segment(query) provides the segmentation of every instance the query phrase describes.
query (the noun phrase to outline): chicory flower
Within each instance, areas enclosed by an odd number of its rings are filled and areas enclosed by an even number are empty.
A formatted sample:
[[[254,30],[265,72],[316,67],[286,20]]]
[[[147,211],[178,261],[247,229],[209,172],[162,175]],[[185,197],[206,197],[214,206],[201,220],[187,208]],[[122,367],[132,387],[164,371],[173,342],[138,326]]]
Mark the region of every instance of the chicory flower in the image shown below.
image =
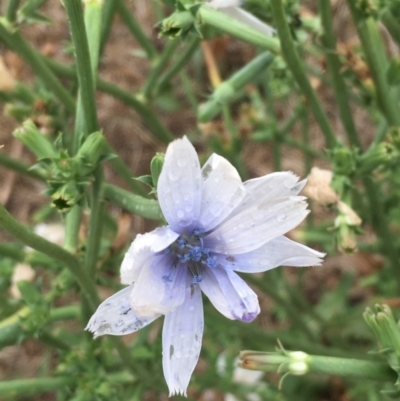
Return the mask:
[[[185,137],[174,141],[168,146],[163,167],[158,181],[157,190],[160,206],[168,224],[144,235],[138,234],[126,254],[121,267],[121,281],[126,287],[103,302],[89,321],[87,328],[96,337],[107,334],[122,335],[134,332],[147,325],[159,317],[165,315],[162,337],[163,347],[163,370],[171,395],[178,394],[186,395],[187,386],[200,354],[204,323],[201,291],[207,296],[218,311],[228,318],[250,323],[260,312],[257,295],[236,272],[251,273],[263,272],[280,265],[295,266],[306,266],[319,265],[324,255],[287,238],[284,234],[298,225],[308,214],[305,198],[297,195],[305,185],[305,181],[298,182],[298,178],[290,172],[277,172],[243,183],[234,167],[223,157],[213,154],[201,169],[195,149]]]

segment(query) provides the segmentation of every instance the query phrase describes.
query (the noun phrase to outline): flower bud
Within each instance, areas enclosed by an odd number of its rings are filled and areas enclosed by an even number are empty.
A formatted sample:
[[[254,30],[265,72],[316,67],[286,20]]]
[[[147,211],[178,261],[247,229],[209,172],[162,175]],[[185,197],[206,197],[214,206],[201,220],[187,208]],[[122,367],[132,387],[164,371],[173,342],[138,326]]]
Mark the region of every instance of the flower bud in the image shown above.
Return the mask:
[[[157,152],[155,156],[152,159],[150,165],[151,174],[153,187],[153,190],[156,191],[159,177],[161,173],[165,158],[165,154],[163,153]]]
[[[330,152],[330,157],[334,166],[335,175],[341,175],[348,176],[352,174],[356,171],[356,156],[355,151],[347,147],[343,146],[338,146],[331,151]]]
[[[364,173],[368,173],[380,167],[387,168],[392,164],[397,164],[399,160],[400,155],[398,151],[394,145],[390,143],[380,143],[362,155],[359,159],[360,166],[359,168],[359,172]]]
[[[281,350],[274,353],[251,351],[242,351],[239,355],[239,366],[246,369],[269,371],[276,371],[290,373],[294,375],[301,375],[306,374],[309,370],[309,362],[310,356],[302,351],[287,351]]]
[[[308,372],[309,368],[308,363],[309,355],[305,353],[302,351],[295,351],[291,352],[288,352],[288,356],[290,357],[289,368],[289,372],[295,375],[303,375]]]
[[[375,305],[375,312],[368,307],[364,313],[364,318],[366,322],[370,327],[374,333],[376,338],[382,347],[382,352],[386,357],[387,361],[391,368],[395,370],[399,373],[400,371],[400,329],[388,305]]]
[[[177,11],[169,17],[165,19],[159,24],[159,28],[161,29],[160,36],[165,37],[175,38],[185,34],[189,32],[194,26],[195,20],[195,16],[189,11]]]
[[[102,132],[96,132],[90,135],[89,135],[83,144],[80,148],[75,158],[74,159],[80,169],[81,169],[80,174],[81,176],[85,176],[91,173],[97,165],[101,158],[105,153],[106,148],[106,144],[104,136]]]
[[[15,130],[13,135],[32,151],[38,159],[53,158],[57,156],[57,152],[52,143],[42,134],[40,132],[32,121],[33,120],[28,120],[23,123],[22,127]]]
[[[61,212],[66,212],[70,210],[74,205],[78,203],[82,196],[74,181],[70,181],[65,184],[52,193],[51,198],[52,196],[52,204]]]

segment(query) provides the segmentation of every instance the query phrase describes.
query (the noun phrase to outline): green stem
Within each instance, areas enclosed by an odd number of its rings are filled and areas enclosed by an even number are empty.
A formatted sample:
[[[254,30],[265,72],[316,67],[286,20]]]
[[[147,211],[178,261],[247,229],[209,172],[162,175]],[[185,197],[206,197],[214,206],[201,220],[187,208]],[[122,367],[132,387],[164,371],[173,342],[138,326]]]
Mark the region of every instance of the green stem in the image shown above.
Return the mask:
[[[102,15],[102,6],[100,1],[92,1],[86,4],[84,18],[86,36],[88,39],[88,54],[82,56],[86,58],[89,57],[92,76],[92,81],[97,75],[97,68],[99,60],[100,36],[100,31]],[[75,253],[78,246],[78,235],[82,214],[82,208],[75,205],[66,217],[66,231],[64,247],[71,252]],[[78,98],[75,123],[74,137],[72,153],[74,155],[77,153],[82,142],[82,138],[90,134],[87,124],[85,123],[86,119],[82,93],[82,88],[80,88]],[[76,31],[81,35],[82,26]],[[92,199],[98,199],[98,194],[95,194]]]
[[[246,278],[254,285],[261,289],[274,300],[277,304],[282,305],[290,316],[296,326],[307,336],[310,341],[316,341],[316,335],[313,333],[305,322],[303,314],[300,314],[297,308],[296,308],[283,296],[272,286],[274,285],[269,285],[265,279],[265,281],[261,281],[250,276]]]
[[[57,391],[66,387],[72,386],[76,384],[77,379],[72,377],[66,377],[42,378],[38,378],[30,379],[24,379],[8,381],[4,381],[0,382],[0,392],[3,397],[31,396],[42,393],[47,392],[53,391]]]
[[[8,21],[13,22],[15,22],[18,9],[20,2],[20,0],[9,0],[7,6],[6,10],[6,14],[5,14]]]
[[[343,125],[348,137],[349,142],[354,146],[360,148],[361,145],[359,140],[357,131],[353,120],[352,113],[348,99],[349,97],[346,85],[341,72],[342,68],[342,65],[336,52],[336,39],[334,34],[331,8],[331,4],[330,0],[319,0],[319,7],[323,29],[323,34],[321,39],[326,51],[326,58],[329,71],[331,78],[333,90]]]
[[[86,32],[81,0],[69,0],[63,3],[67,12],[71,35],[74,46],[77,74],[79,85],[80,94],[82,99],[82,106],[86,128],[89,133],[92,133],[98,130],[98,126],[94,91],[93,78],[89,47]]]
[[[35,170],[30,170],[29,167],[24,164],[5,155],[0,153],[0,165],[1,165],[20,174],[42,181],[45,181],[45,178],[39,171]]]
[[[169,130],[163,125],[156,114],[143,100],[139,100],[137,97],[113,84],[99,79],[97,83],[97,88],[98,90],[111,95],[134,109],[142,118],[146,125],[154,135],[154,136],[166,144],[173,140],[173,137]]]
[[[382,17],[382,21],[383,23],[398,46],[400,46],[400,26],[399,22],[394,16],[389,9],[387,9],[383,12]]]
[[[198,111],[198,120],[203,123],[207,122],[214,118],[221,110],[223,106],[234,100],[237,95],[237,92],[250,82],[251,82],[260,77],[260,74],[266,70],[271,64],[274,58],[269,52],[264,52],[255,58],[249,63],[230,77],[230,78],[219,85],[214,92],[208,101],[202,105]]]
[[[395,372],[389,368],[387,364],[383,362],[366,361],[362,360],[320,356],[310,356],[309,363],[309,368],[311,372],[348,377],[365,378],[382,381],[391,381],[395,380]]]
[[[182,70],[179,75],[179,77],[183,87],[183,91],[190,105],[193,110],[197,110],[198,108],[198,103],[196,95],[194,91],[192,82],[188,76],[188,73],[184,70]]]
[[[95,276],[96,265],[99,252],[102,232],[103,198],[102,188],[103,178],[103,169],[101,165],[98,165],[95,174],[95,180],[92,188],[91,213],[88,236],[87,251],[85,255],[85,264],[86,268],[92,276]],[[102,1],[92,2],[87,5],[85,11],[85,23],[89,45],[90,58],[92,74],[93,78],[97,77],[99,59],[100,45],[100,31],[102,15]]]
[[[98,130],[98,125],[95,100],[94,84],[98,66],[100,43],[100,33],[102,13],[102,1],[91,1],[86,6],[84,15],[80,0],[69,0],[65,6],[69,21],[71,34],[74,44],[80,93],[81,102],[84,118],[86,122],[87,135]],[[101,165],[97,165],[94,175],[94,182],[92,187],[91,204],[91,211],[88,234],[87,247],[85,254],[85,267],[90,276],[94,276],[100,245],[102,226],[102,194],[103,170]]]
[[[307,110],[303,110],[301,114],[301,123],[302,139],[302,143],[305,144],[310,143],[310,133],[309,118]],[[308,175],[312,167],[312,162],[311,155],[307,152],[303,152],[304,164],[304,171],[305,175]],[[312,222],[312,217],[309,216],[308,223],[311,219],[311,224]]]
[[[328,160],[328,157],[323,153],[316,150],[315,149],[308,146],[304,143],[296,140],[290,137],[284,137],[284,142],[288,145],[298,149],[301,150],[309,155],[309,156],[324,160]]]
[[[114,0],[105,0],[103,6],[102,21],[100,38],[101,36],[100,45],[100,55],[103,53],[111,28],[116,11],[117,7],[117,2]]]
[[[129,192],[116,186],[109,184],[103,184],[104,198],[108,201],[118,205],[123,208],[137,215],[147,218],[157,220],[162,220],[163,216],[157,200],[147,199]]]
[[[112,167],[125,181],[133,191],[142,196],[146,197],[148,192],[143,188],[142,184],[135,180],[131,170],[119,156],[117,156],[108,161],[108,162]],[[108,143],[108,152],[116,155],[116,151]]]
[[[140,100],[135,96],[113,84],[99,78],[97,81],[97,89],[102,92],[110,95],[131,107],[141,116],[146,125],[157,138],[166,143],[168,143],[173,140],[173,136],[166,128],[159,119],[157,115],[147,104]],[[54,72],[63,77],[71,79],[77,79],[73,68],[61,64],[51,59],[42,56],[46,62]]]
[[[75,111],[75,102],[73,98],[57,78],[52,71],[44,61],[40,54],[27,43],[22,37],[19,32],[14,30],[4,19],[0,19],[0,41],[4,42],[10,49],[20,55],[32,69],[35,73],[42,81],[55,95],[62,102],[69,112],[74,113]]]
[[[82,209],[79,205],[75,205],[68,213],[65,220],[65,233],[64,248],[71,253],[75,254],[78,248],[79,242],[79,232],[81,220],[82,213]]]
[[[201,22],[214,27],[221,31],[246,42],[256,45],[275,54],[280,53],[280,45],[278,40],[274,37],[266,35],[235,20],[216,10],[204,5],[205,6],[200,7],[198,12]]]
[[[385,47],[380,36],[378,26],[375,20],[371,17],[364,18],[357,8],[356,3],[352,0],[348,0],[347,2],[356,25],[369,68],[370,68],[376,91],[377,102],[382,113],[391,125],[400,125],[400,115],[397,109],[397,103],[395,100],[394,94],[390,89],[389,85],[386,78],[386,74],[388,63],[385,51]]]
[[[241,351],[240,358],[242,361],[241,366],[246,368],[273,372],[279,370],[280,373],[290,372],[295,373],[299,366],[298,364],[300,359],[302,371],[297,374],[313,373],[333,375],[337,376],[369,379],[381,381],[396,381],[396,373],[384,362],[345,358],[310,355],[303,353],[289,351],[285,351],[281,354],[275,353],[267,353],[255,351]]]
[[[281,44],[283,56],[302,93],[307,99],[314,114],[316,120],[325,138],[327,147],[332,148],[335,146],[336,142],[335,136],[320,102],[306,74],[301,60],[296,50],[287,21],[283,5],[282,0],[271,0],[271,8],[278,34]]]
[[[0,322],[0,348],[15,344],[20,339],[23,334],[23,329],[21,325],[21,319],[27,318],[31,312],[30,308],[27,306],[22,308],[17,312]],[[79,308],[76,306],[69,306],[65,307],[54,308],[50,310],[50,314],[46,323],[51,323],[57,321],[75,319],[79,316]]]
[[[382,118],[380,122],[379,123],[377,131],[375,135],[374,136],[373,142],[371,144],[369,149],[371,149],[380,143],[385,139],[385,137],[388,132],[388,125],[386,119]],[[368,151],[367,149],[366,154]]]
[[[97,80],[98,73],[98,69],[100,54],[101,35],[101,31],[103,12],[103,0],[92,0],[86,3],[85,7],[84,16],[84,26],[88,44],[88,48],[90,61],[91,73],[94,85]]]
[[[189,39],[189,43],[183,52],[179,54],[173,64],[160,79],[157,84],[156,89],[158,92],[162,91],[165,87],[177,73],[183,69],[198,47],[199,43],[199,39],[197,37],[193,37]]]
[[[99,301],[96,289],[92,281],[86,271],[83,270],[80,264],[79,259],[69,252],[55,244],[46,240],[30,231],[26,226],[16,221],[1,204],[0,207],[0,227],[1,227],[12,236],[24,244],[64,264],[72,273],[78,282],[83,292],[87,298],[92,309],[96,308]]]
[[[20,262],[24,260],[25,256],[25,254],[19,245],[4,243],[0,243],[0,255],[3,257],[7,257]]]
[[[397,287],[400,291],[399,259],[399,255],[396,246],[393,242],[391,231],[389,228],[389,223],[387,219],[387,213],[385,212],[381,197],[381,190],[375,183],[371,177],[364,177],[363,182],[367,195],[369,201],[370,209],[371,222],[375,232],[382,241],[382,247],[389,261],[389,265],[392,271],[393,279],[397,282]]]
[[[147,54],[148,59],[151,60],[155,59],[157,56],[157,52],[154,46],[151,41],[143,31],[140,25],[133,16],[123,0],[114,0],[118,9],[118,12],[125,24]]]
[[[102,216],[103,214],[103,197],[102,184],[104,179],[101,167],[99,165],[95,175],[95,180],[93,184],[91,199],[91,207],[89,228],[88,232],[87,249],[85,255],[85,267],[91,276],[95,277],[96,268],[102,234],[103,220]]]
[[[159,57],[159,58],[155,60],[151,69],[148,77],[142,90],[142,93],[145,99],[152,99],[153,91],[159,77],[169,60],[173,53],[174,53],[180,42],[180,39],[174,39],[172,40],[168,40],[163,51]]]
[[[50,333],[46,331],[44,331],[38,335],[38,340],[45,344],[60,350],[68,351],[72,347],[67,343],[62,339],[57,337]]]

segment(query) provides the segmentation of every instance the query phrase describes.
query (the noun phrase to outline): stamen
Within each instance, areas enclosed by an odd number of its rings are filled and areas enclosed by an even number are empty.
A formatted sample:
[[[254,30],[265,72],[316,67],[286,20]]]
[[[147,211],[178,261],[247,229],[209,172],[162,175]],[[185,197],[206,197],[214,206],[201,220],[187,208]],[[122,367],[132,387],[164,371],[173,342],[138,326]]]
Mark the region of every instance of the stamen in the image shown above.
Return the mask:
[[[216,268],[218,266],[218,262],[216,258],[211,256],[208,256],[206,260],[206,265],[210,268]]]
[[[180,236],[169,248],[176,256],[176,261],[175,266],[177,265],[178,261],[182,263],[188,263],[189,271],[193,275],[192,284],[195,285],[201,282],[203,277],[202,272],[206,265],[209,268],[215,268],[218,266],[218,262],[216,258],[210,255],[210,250],[204,247],[204,243],[202,235],[202,230],[196,228],[190,236]],[[165,276],[165,280],[169,279]]]
[[[189,253],[191,259],[197,262],[201,260],[202,256],[202,248],[199,246],[194,246]]]

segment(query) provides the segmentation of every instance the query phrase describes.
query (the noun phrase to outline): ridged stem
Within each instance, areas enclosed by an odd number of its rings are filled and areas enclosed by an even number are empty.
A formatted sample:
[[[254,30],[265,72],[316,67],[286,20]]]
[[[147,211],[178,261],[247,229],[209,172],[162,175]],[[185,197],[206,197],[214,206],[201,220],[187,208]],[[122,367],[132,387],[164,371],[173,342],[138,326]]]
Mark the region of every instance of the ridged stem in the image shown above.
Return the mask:
[[[254,351],[242,351],[240,354],[241,361],[240,366],[246,368],[274,372],[286,373],[287,372],[299,375],[310,373],[325,374],[346,377],[350,377],[394,382],[396,379],[396,374],[385,362],[335,357],[312,355],[306,354],[300,351],[284,351],[281,353],[269,353]]]
[[[103,184],[104,198],[108,201],[117,205],[137,215],[141,216],[145,218],[157,220],[161,220],[163,216],[157,200],[147,199],[110,184]]]
[[[327,148],[333,148],[336,144],[336,137],[331,127],[325,112],[307,76],[302,62],[296,50],[287,21],[283,5],[282,0],[271,0],[271,8],[276,27],[281,44],[282,54],[290,70],[300,89],[303,96],[305,96],[308,102],[322,133],[325,137]]]
[[[97,90],[108,94],[121,101],[125,104],[133,108],[141,117],[146,125],[156,138],[167,144],[174,139],[170,131],[165,127],[156,114],[142,99],[140,100],[129,92],[122,89],[115,85],[100,78],[99,77],[96,84]],[[61,64],[42,55],[43,58],[53,71],[62,77],[73,79],[77,79],[73,68]]]
[[[162,91],[165,86],[170,82],[172,78],[182,70],[195,52],[199,45],[199,40],[196,36],[192,38],[188,38],[188,42],[189,42],[184,51],[181,52],[175,59],[173,64],[158,81],[155,90],[159,92]]]
[[[341,72],[342,66],[336,51],[336,39],[334,34],[331,8],[331,4],[330,0],[319,0],[319,8],[323,30],[323,34],[321,38],[323,44],[326,52],[326,56],[327,64],[332,83],[332,87],[343,126],[346,132],[350,144],[360,148],[360,143],[352,115],[352,113],[349,102],[349,96],[347,88]]]
[[[150,71],[147,79],[142,90],[142,94],[145,99],[151,99],[156,85],[159,77],[172,55],[175,51],[180,43],[179,39],[175,39],[171,40],[168,40],[163,51],[158,59],[154,59],[152,67]]]
[[[34,49],[24,40],[19,32],[14,30],[4,18],[0,18],[0,41],[2,42],[13,51],[15,51],[31,68],[49,90],[53,92],[56,97],[61,101],[69,112],[74,113],[75,111],[75,101],[71,95],[63,86],[53,72],[44,61],[40,54]]]
[[[260,47],[265,50],[267,50],[274,54],[280,53],[280,47],[279,40],[274,37],[266,35],[233,19],[222,13],[205,5],[200,7],[198,12],[202,23],[212,26],[221,31],[246,42],[253,44]]]
[[[1,204],[0,206],[0,226],[13,237],[25,245],[30,247],[54,259],[59,261],[69,269],[78,282],[91,307],[93,310],[98,306],[99,300],[96,289],[91,279],[87,273],[82,267],[78,258],[58,245],[56,245],[35,234],[24,225],[15,220]]]
[[[393,93],[387,81],[386,75],[388,63],[385,51],[385,47],[379,33],[379,29],[376,21],[371,17],[363,17],[357,8],[356,3],[352,0],[347,0],[352,16],[357,28],[358,33],[367,62],[370,69],[375,86],[377,103],[382,113],[391,125],[400,125],[400,113],[398,113],[397,102]]]
[[[20,0],[9,0],[7,4],[6,11],[6,17],[10,22],[14,22],[16,19],[16,17],[19,5],[20,5]]]
[[[143,31],[140,25],[131,13],[123,0],[114,0],[120,16],[127,27],[132,34],[146,53],[149,60],[154,60],[157,56],[157,52],[152,42]]]

